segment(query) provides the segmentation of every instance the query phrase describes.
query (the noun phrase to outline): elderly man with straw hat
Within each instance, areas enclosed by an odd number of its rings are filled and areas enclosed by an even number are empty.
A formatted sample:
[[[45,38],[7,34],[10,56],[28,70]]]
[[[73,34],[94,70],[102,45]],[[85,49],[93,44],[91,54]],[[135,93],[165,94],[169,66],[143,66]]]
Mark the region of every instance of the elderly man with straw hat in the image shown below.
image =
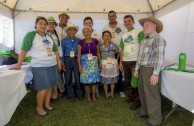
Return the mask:
[[[82,94],[82,91],[80,87],[79,71],[78,66],[77,60],[78,46],[79,39],[75,37],[75,33],[76,34],[78,30],[78,26],[74,25],[76,24],[71,23],[64,29],[67,34],[67,36],[60,42],[62,42],[63,60],[63,69],[65,72],[65,76],[66,90],[68,98],[74,100],[75,97],[81,98]],[[72,77],[72,71],[73,71],[76,84],[76,89],[74,90],[71,79]]]
[[[145,36],[141,43],[137,61],[134,75],[135,77],[139,77],[139,87],[138,85],[141,104],[141,109],[139,115],[139,117],[148,117],[148,122],[145,126],[156,126],[160,125],[162,121],[161,108],[160,84],[159,81],[162,64],[164,60],[164,57],[166,42],[163,38],[159,33],[163,30],[163,23],[154,17],[147,17],[149,18],[144,18],[139,20],[139,23],[143,26],[143,30],[145,34]]]
[[[61,40],[67,36],[67,34],[65,30],[65,26],[66,27],[68,22],[70,18],[70,16],[65,12],[63,12],[59,14],[58,17],[60,22],[58,26],[56,28],[57,33],[59,37],[60,43],[61,41]],[[59,90],[60,91],[59,96],[62,97],[64,96],[65,88],[64,80],[63,75],[64,77],[63,72],[62,70],[60,74],[61,82],[58,86]],[[59,52],[60,57],[62,60],[62,50],[61,48],[57,50],[59,50]]]

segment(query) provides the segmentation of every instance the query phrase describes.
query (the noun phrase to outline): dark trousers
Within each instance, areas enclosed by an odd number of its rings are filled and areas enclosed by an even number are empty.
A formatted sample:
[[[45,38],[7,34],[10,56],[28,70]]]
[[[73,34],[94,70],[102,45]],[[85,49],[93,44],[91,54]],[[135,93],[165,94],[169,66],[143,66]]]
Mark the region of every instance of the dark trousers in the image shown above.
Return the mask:
[[[138,92],[138,88],[133,88],[131,85],[131,79],[133,72],[132,74],[132,70],[135,68],[136,62],[137,61],[124,61],[122,62],[123,66],[125,79],[125,87],[128,94],[129,99],[133,99],[135,103],[140,103],[139,93]]]
[[[77,94],[77,97],[81,97],[82,93],[82,91],[80,87],[80,80],[77,61],[77,58],[64,57],[65,65],[64,63],[66,71],[65,72],[65,78],[66,88],[67,96],[70,98],[72,98],[76,96]],[[75,89],[73,86],[71,82],[73,81],[71,81],[72,75],[72,70],[74,75],[75,81]]]
[[[116,92],[123,92],[123,84],[122,79],[123,75],[122,77],[122,73],[119,69],[119,79],[116,85]]]

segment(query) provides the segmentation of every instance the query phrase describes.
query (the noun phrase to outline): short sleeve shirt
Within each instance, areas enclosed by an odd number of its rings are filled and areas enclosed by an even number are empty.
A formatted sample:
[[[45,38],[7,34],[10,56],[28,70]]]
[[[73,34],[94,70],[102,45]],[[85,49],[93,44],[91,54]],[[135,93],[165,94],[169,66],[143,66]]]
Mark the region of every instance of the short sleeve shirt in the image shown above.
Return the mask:
[[[85,54],[89,54],[90,53],[95,56],[97,56],[97,47],[96,47],[99,43],[99,42],[96,38],[95,40],[94,38],[92,43],[86,43],[85,39],[83,39],[79,41],[79,45],[81,46],[81,55]]]
[[[57,51],[57,47],[53,39],[50,35],[47,34],[46,33],[44,38],[35,31],[27,33],[23,40],[22,47],[21,49],[26,51],[30,51],[30,54],[32,58],[31,62],[31,66],[34,67],[44,67],[56,65],[56,55],[53,53]],[[43,43],[43,39],[47,39],[50,42],[49,47],[53,48],[52,49],[52,55],[50,56],[49,57],[46,50],[46,46],[44,42]]]
[[[113,43],[111,43],[109,47],[107,47],[103,44],[100,46],[101,60],[105,60],[108,58],[106,57],[111,57],[113,60],[115,58],[115,54],[118,54],[119,53],[119,49],[117,45]]]

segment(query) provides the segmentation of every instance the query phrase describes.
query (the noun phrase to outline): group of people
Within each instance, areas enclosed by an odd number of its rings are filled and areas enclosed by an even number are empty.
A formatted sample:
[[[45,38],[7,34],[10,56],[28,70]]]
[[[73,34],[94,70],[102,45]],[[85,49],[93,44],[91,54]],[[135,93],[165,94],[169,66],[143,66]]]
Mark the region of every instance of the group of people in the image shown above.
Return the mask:
[[[93,29],[93,21],[91,17],[86,17],[83,22],[84,27],[81,33],[77,33],[79,28],[79,27],[72,23],[67,24],[70,17],[66,12],[59,14],[60,23],[58,25],[53,16],[47,18],[41,17],[37,17],[35,24],[36,30],[27,33],[23,40],[23,42],[17,65],[10,69],[20,69],[23,61],[29,50],[32,58],[31,65],[34,78],[34,89],[38,91],[36,99],[37,101],[36,114],[40,116],[46,116],[49,114],[45,111],[54,111],[50,103],[51,98],[56,99],[59,97],[63,97],[66,89],[67,97],[71,99],[76,97],[80,98],[84,95],[89,103],[92,101],[97,102],[98,84],[103,83],[105,95],[106,100],[110,98],[114,99],[115,86],[121,97],[125,97],[122,85],[122,72],[124,73],[125,83],[125,88],[128,96],[127,103],[133,103],[130,109],[135,110],[141,106],[139,117],[148,117],[148,124],[145,126],[151,126],[160,125],[162,120],[161,111],[160,84],[159,86],[160,73],[162,64],[164,57],[164,53],[166,44],[164,39],[158,34],[162,31],[163,27],[162,23],[154,17],[150,17],[141,19],[139,21],[143,28],[143,30],[134,28],[135,21],[132,15],[126,15],[123,20],[125,25],[116,22],[117,16],[115,11],[110,11],[108,14],[109,23],[103,29],[102,36]],[[131,80],[132,74],[139,79],[138,84],[138,88],[133,88],[131,85]],[[72,74],[74,75],[75,85],[72,85]],[[81,89],[82,85],[84,85],[85,90]]]

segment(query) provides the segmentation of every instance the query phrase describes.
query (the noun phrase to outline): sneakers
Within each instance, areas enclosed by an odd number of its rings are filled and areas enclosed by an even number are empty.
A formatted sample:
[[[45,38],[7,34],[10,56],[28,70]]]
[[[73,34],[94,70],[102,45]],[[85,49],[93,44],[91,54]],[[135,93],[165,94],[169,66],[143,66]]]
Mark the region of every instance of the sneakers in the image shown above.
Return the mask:
[[[125,96],[124,92],[119,92],[121,98],[122,97],[123,98],[124,96],[125,98]]]

